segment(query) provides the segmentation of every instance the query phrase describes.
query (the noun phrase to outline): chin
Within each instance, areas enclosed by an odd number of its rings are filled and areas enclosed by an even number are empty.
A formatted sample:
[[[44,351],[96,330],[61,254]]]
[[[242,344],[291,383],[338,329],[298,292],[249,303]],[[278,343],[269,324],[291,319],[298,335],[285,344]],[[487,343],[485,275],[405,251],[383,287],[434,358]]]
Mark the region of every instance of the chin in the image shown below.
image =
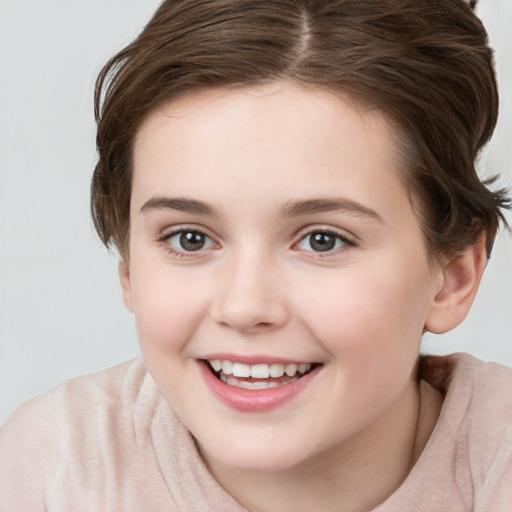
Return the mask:
[[[234,446],[230,443],[229,450],[221,449],[217,446],[209,450],[198,442],[199,448],[205,460],[210,464],[217,464],[229,469],[246,473],[274,473],[289,470],[301,464],[304,460],[304,452],[299,448],[291,448],[282,447],[278,449],[274,446],[264,446],[256,441],[248,445],[238,446]]]

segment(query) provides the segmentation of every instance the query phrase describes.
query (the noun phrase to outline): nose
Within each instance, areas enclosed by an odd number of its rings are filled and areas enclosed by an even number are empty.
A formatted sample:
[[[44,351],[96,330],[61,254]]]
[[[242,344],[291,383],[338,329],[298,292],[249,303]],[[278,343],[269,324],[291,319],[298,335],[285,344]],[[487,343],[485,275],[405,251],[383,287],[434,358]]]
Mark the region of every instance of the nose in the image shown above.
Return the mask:
[[[288,321],[288,315],[282,281],[279,277],[279,270],[269,257],[246,254],[250,251],[243,251],[227,263],[222,271],[222,275],[212,308],[212,316],[218,324],[229,327],[239,332],[248,334],[266,332],[282,327]]]

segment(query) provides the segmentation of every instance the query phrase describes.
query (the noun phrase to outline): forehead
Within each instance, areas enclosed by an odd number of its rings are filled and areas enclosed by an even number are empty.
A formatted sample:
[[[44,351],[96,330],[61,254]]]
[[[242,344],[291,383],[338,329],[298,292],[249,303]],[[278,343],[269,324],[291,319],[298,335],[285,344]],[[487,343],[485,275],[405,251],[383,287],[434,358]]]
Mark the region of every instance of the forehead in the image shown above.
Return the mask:
[[[143,143],[146,135],[153,137],[155,130],[170,122],[178,129],[186,126],[187,130],[193,129],[197,138],[206,132],[210,137],[231,125],[234,131],[239,132],[239,122],[253,129],[259,120],[263,132],[270,133],[271,129],[282,128],[281,138],[294,129],[305,128],[304,132],[319,125],[325,126],[330,123],[338,125],[357,124],[372,131],[372,136],[388,138],[394,133],[395,127],[377,107],[351,95],[317,86],[299,83],[292,80],[281,80],[258,86],[234,88],[212,88],[185,95],[159,105],[148,114],[137,131],[135,139],[135,150]],[[176,138],[180,135],[177,129]]]
[[[248,200],[266,195],[286,200],[287,196],[324,195],[332,191],[333,183],[339,185],[335,193],[360,195],[366,185],[369,200],[373,189],[375,195],[404,193],[398,170],[400,164],[394,128],[381,111],[359,102],[348,96],[293,82],[284,81],[256,87],[240,89],[215,89],[189,95],[160,106],[148,116],[138,131],[134,146],[133,206],[137,208],[155,194],[193,196],[210,200],[213,190],[219,201],[230,198],[235,193],[247,196]]]

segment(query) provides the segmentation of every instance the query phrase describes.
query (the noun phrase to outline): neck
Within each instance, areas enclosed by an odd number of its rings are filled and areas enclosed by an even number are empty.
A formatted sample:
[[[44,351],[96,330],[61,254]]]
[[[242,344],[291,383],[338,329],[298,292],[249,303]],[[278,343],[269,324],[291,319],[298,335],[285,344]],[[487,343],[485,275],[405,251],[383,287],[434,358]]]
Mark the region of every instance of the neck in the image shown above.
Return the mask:
[[[433,397],[436,392],[431,388],[422,386],[421,393],[417,383],[411,380],[391,407],[374,423],[356,435],[323,453],[305,461],[299,466],[273,473],[250,473],[233,470],[205,457],[209,469],[226,491],[252,512],[296,512],[316,510],[329,511],[338,511],[342,502],[344,511],[351,512],[370,510],[386,500],[404,481],[423,449],[435,424],[443,401]]]

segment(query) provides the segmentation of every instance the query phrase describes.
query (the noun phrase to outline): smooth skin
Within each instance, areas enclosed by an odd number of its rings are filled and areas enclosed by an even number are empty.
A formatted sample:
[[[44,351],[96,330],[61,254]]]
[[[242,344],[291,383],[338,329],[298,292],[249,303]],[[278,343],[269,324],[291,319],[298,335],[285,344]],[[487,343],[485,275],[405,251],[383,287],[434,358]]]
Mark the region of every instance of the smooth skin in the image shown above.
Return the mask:
[[[135,140],[129,252],[119,267],[126,306],[134,312],[144,360],[164,397],[196,439],[203,458],[214,476],[231,495],[252,511],[338,510],[341,502],[345,511],[369,510],[386,499],[403,482],[433,430],[443,401],[438,392],[414,377],[423,331],[444,332],[461,323],[473,301],[486,261],[482,242],[442,265],[429,259],[423,234],[401,178],[401,161],[394,129],[379,110],[362,105],[346,96],[286,80],[238,90],[205,90],[158,107],[142,124]],[[321,364],[319,371],[304,390],[277,408],[262,412],[240,412],[219,401],[206,386],[198,362],[217,354],[287,359]]]

